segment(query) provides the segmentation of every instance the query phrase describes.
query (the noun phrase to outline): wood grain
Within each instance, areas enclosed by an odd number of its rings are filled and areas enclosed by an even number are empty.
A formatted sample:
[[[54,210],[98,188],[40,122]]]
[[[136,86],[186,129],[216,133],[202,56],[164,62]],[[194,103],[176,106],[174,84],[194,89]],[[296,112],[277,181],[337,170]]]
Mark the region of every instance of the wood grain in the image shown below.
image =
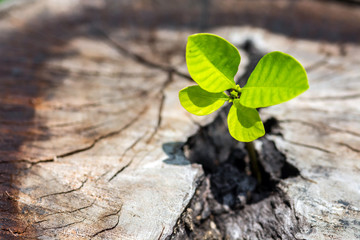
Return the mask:
[[[93,0],[80,4],[76,1],[38,0],[0,12],[0,190],[1,239],[164,239],[172,234],[177,221],[192,197],[204,173],[200,165],[190,163],[184,156],[181,147],[200,125],[210,122],[215,117],[195,118],[180,107],[177,95],[180,89],[190,84],[184,57],[186,37],[195,30],[175,30],[168,27],[156,28],[156,22],[169,15],[164,10],[158,20],[150,17],[143,11],[136,12],[138,26],[134,27],[127,21],[137,7],[148,6],[143,2],[122,11],[124,19],[117,14],[116,3]],[[360,180],[359,175],[360,129],[359,88],[359,46],[351,43],[338,44],[291,38],[250,27],[221,27],[207,30],[227,38],[238,47],[250,38],[263,53],[278,49],[291,54],[305,66],[309,74],[310,90],[300,97],[284,104],[260,110],[263,120],[274,118],[279,122],[281,135],[269,132],[267,136],[300,172],[300,176],[281,180],[278,186],[282,193],[259,203],[245,207],[246,225],[241,215],[236,215],[234,224],[250,239],[265,235],[271,226],[262,227],[254,216],[259,216],[262,204],[277,207],[264,209],[275,223],[286,223],[286,233],[301,239],[359,239]],[[238,75],[244,73],[250,59],[242,51],[242,64]],[[346,12],[357,19],[358,15],[355,10],[346,8]],[[346,36],[350,36],[357,26],[351,24]],[[223,233],[233,240],[237,237],[225,229]],[[263,144],[259,140],[255,145],[260,152]],[[195,5],[192,14],[202,9]],[[297,225],[299,219],[307,224]],[[173,22],[180,16],[175,14]]]
[[[4,238],[97,239],[162,239],[172,232],[172,227],[192,196],[202,172],[201,167],[189,163],[178,149],[188,136],[195,131],[196,126],[178,103],[178,90],[190,83],[188,76],[177,71],[170,62],[163,61],[159,65],[160,52],[147,48],[148,38],[139,32],[138,39],[135,43],[119,35],[120,29],[97,26],[89,32],[87,19],[91,13],[87,4],[80,5],[67,1],[59,5],[50,1],[36,1],[33,5],[11,11],[1,24],[1,90],[1,151],[2,227],[1,233]],[[159,32],[159,41],[167,40],[168,33],[175,39],[167,42],[169,48],[183,50],[186,38],[184,34]],[[184,57],[174,53],[178,65],[184,65]]]

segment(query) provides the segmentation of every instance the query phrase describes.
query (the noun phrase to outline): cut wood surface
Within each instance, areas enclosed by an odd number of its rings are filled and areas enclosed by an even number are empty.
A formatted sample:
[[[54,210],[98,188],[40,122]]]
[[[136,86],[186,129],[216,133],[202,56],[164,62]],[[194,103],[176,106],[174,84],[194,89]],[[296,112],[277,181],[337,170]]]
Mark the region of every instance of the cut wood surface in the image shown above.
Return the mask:
[[[179,216],[192,196],[202,171],[201,166],[191,165],[177,149],[196,130],[196,126],[186,112],[182,110],[178,100],[178,90],[189,84],[189,79],[167,65],[185,65],[182,51],[187,36],[176,32],[163,35],[162,51],[168,49],[177,51],[174,59],[159,65],[160,53],[153,53],[141,34],[137,43],[126,39],[129,33],[112,31],[108,37],[106,29],[96,28],[93,35],[87,27],[88,22],[79,23],[77,18],[85,11],[85,6],[73,5],[71,0],[58,5],[52,1],[37,1],[32,6],[16,9],[2,20],[0,29],[1,63],[1,188],[3,194],[1,216],[2,238],[23,237],[46,239],[163,239],[170,234]]]
[[[264,47],[269,50],[278,50],[287,52],[299,60],[307,70],[310,85],[310,89],[299,97],[287,103],[262,110],[262,118],[275,117],[279,122],[281,135],[270,135],[269,139],[273,140],[280,151],[286,154],[287,160],[299,169],[303,178],[287,179],[280,184],[280,188],[288,195],[292,202],[295,213],[309,223],[309,229],[302,229],[302,233],[297,237],[308,239],[360,239],[360,130],[360,67],[360,47],[353,45],[339,46],[313,42],[301,41],[294,41],[281,37],[266,38],[266,34],[261,34],[266,39]]]
[[[211,121],[214,116],[195,118],[181,108],[177,91],[192,83],[186,69],[184,52],[187,36],[195,31],[166,28],[147,30],[120,27],[123,19],[111,14],[112,5],[101,1],[87,1],[83,4],[73,1],[38,0],[24,6],[20,5],[0,13],[0,139],[1,239],[164,239],[171,235],[178,219],[191,199],[203,175],[202,166],[188,162],[180,147],[202,125]],[[274,50],[283,51],[292,55],[304,65],[308,73],[310,88],[305,94],[287,103],[260,110],[263,120],[276,118],[281,128],[267,135],[286,156],[288,161],[299,169],[301,176],[281,180],[278,186],[285,194],[297,220],[307,223],[295,228],[293,235],[300,239],[360,239],[360,102],[360,46],[350,43],[341,45],[289,38],[250,27],[219,27],[208,31],[218,34],[239,46],[249,39],[264,53]],[[250,239],[257,239],[256,230],[259,225],[254,221],[251,229],[242,229]],[[242,60],[239,77],[249,61],[242,51]],[[261,141],[256,141],[256,148],[261,149]],[[247,209],[257,207],[251,204]]]

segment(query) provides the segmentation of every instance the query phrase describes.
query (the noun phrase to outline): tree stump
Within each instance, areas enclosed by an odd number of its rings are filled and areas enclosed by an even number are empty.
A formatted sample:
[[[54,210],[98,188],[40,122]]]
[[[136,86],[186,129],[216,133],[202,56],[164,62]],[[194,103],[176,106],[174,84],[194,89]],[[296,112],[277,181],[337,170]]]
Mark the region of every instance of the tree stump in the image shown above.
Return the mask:
[[[182,109],[178,100],[178,90],[192,83],[187,73],[184,55],[186,36],[195,31],[158,28],[150,21],[146,26],[147,13],[139,1],[141,27],[135,29],[125,21],[137,8],[126,8],[126,3],[94,1],[79,4],[73,1],[38,0],[20,4],[0,12],[0,137],[1,238],[8,239],[164,239],[173,237],[173,230],[204,176],[202,167],[186,159],[182,147],[199,127],[211,122],[215,117],[196,118]],[[253,28],[222,28],[208,30],[226,38],[238,46],[250,39],[262,53],[274,50],[287,52],[297,58],[308,70],[310,90],[298,98],[287,103],[260,110],[263,121],[275,119],[266,137],[255,142],[260,156],[267,141],[272,141],[288,162],[299,171],[298,175],[278,181],[276,193],[257,203],[247,205],[232,218],[228,229],[222,229],[221,237],[252,239],[359,239],[360,225],[360,174],[359,156],[360,148],[360,109],[357,102],[360,95],[359,46],[354,44],[334,44],[293,39]],[[241,50],[242,61],[238,76],[246,75],[252,56]],[[230,152],[223,148],[222,158],[227,159]],[[263,161],[264,170],[272,173],[269,166]],[[119,4],[125,8],[114,8]]]

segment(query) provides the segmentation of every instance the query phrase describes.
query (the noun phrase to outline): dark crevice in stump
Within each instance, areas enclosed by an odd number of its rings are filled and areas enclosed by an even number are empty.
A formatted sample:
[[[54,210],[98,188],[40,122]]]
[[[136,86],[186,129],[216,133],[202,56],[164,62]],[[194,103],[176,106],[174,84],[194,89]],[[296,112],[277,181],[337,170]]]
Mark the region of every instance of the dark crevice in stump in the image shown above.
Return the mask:
[[[307,223],[301,221],[295,215],[290,202],[282,191],[278,187],[282,179],[299,176],[299,170],[288,162],[284,154],[279,151],[274,143],[265,137],[258,140],[261,144],[261,148],[257,153],[263,181],[258,186],[256,178],[251,172],[247,153],[244,144],[232,139],[223,120],[227,109],[224,109],[212,123],[200,129],[197,134],[189,138],[184,150],[192,162],[200,163],[205,171],[205,178],[196,193],[189,205],[180,218],[172,236],[167,239],[294,239],[301,226]]]

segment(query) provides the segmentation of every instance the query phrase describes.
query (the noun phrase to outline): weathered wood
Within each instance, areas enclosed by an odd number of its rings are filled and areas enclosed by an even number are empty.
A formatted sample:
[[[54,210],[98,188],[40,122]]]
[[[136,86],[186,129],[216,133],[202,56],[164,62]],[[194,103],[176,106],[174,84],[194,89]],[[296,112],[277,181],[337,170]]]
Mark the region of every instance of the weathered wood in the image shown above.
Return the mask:
[[[280,37],[266,38],[266,47],[270,50],[276,49],[285,51],[295,56],[306,67],[310,84],[310,89],[300,97],[280,106],[264,109],[262,113],[262,118],[275,117],[279,120],[282,135],[270,135],[269,138],[274,141],[278,149],[286,154],[287,160],[299,169],[302,178],[290,179],[283,181],[280,187],[290,198],[296,215],[304,217],[310,224],[310,230],[302,229],[296,237],[310,239],[359,239],[360,201],[360,167],[359,163],[360,155],[360,109],[359,105],[360,89],[360,84],[358,80],[360,73],[358,65],[360,61],[359,54],[360,50],[359,46],[349,44],[344,46],[304,41],[293,41]]]
[[[182,74],[173,67],[185,65],[183,54],[186,34],[157,32],[157,43],[164,42],[159,51],[148,47],[148,36],[139,31],[135,43],[125,37],[127,33],[107,26],[94,26],[93,33],[88,27],[87,18],[92,16],[87,4],[79,5],[69,1],[37,1],[32,5],[9,12],[0,24],[1,68],[1,192],[1,238],[82,239],[162,239],[171,233],[177,219],[191,198],[202,173],[201,166],[191,165],[177,149],[197,127],[178,103],[178,90],[189,84],[187,75]],[[174,50],[174,54],[166,53],[166,60],[161,56],[162,51]],[[43,16],[38,15],[43,11],[48,12]]]
[[[213,116],[206,118],[195,118],[182,109],[177,99],[178,90],[189,84],[183,52],[188,32],[154,28],[157,20],[162,21],[168,16],[166,3],[159,18],[152,18],[147,22],[146,10],[137,15],[141,24],[135,29],[124,24],[136,7],[115,8],[119,2],[87,1],[81,4],[71,1],[38,0],[23,8],[19,7],[1,13],[0,32],[0,148],[1,228],[0,237],[7,239],[35,238],[50,239],[164,239],[170,235],[177,220],[192,196],[202,175],[201,166],[186,161],[180,148],[201,124],[211,121]],[[269,133],[266,139],[274,142],[276,147],[299,172],[291,178],[282,179],[280,172],[263,162],[264,169],[278,182],[276,193],[248,205],[240,197],[240,210],[234,212],[224,205],[220,207],[217,199],[212,199],[220,212],[224,210],[233,214],[232,218],[225,218],[207,222],[212,229],[211,237],[227,236],[231,239],[301,238],[310,239],[359,239],[359,162],[360,111],[357,102],[359,95],[359,46],[348,44],[339,45],[291,39],[252,28],[221,28],[210,30],[239,45],[251,38],[261,54],[274,49],[293,54],[307,68],[311,88],[306,94],[285,104],[261,110],[263,120],[276,118],[280,128]],[[220,162],[226,161],[238,145],[224,136],[214,145],[219,147],[221,142],[230,143],[226,147],[214,149],[204,148],[209,154],[214,154]],[[266,155],[267,144],[265,140],[256,141],[257,149]],[[250,61],[242,51],[242,67],[239,72],[240,77]],[[358,15],[354,9],[347,8],[343,11],[357,19]],[[171,6],[175,21],[180,4]],[[210,215],[201,210],[203,218],[208,220]],[[242,179],[252,182],[250,176],[241,175]],[[197,4],[191,11],[196,13],[200,9]],[[225,10],[221,7],[219,16],[224,16]],[[359,26],[349,24],[350,31]],[[223,124],[218,136],[227,128]],[[301,7],[310,1],[300,1]],[[346,37],[352,33],[344,29]],[[227,23],[227,18],[221,18],[222,23]],[[216,169],[218,165],[214,164],[209,168]]]

